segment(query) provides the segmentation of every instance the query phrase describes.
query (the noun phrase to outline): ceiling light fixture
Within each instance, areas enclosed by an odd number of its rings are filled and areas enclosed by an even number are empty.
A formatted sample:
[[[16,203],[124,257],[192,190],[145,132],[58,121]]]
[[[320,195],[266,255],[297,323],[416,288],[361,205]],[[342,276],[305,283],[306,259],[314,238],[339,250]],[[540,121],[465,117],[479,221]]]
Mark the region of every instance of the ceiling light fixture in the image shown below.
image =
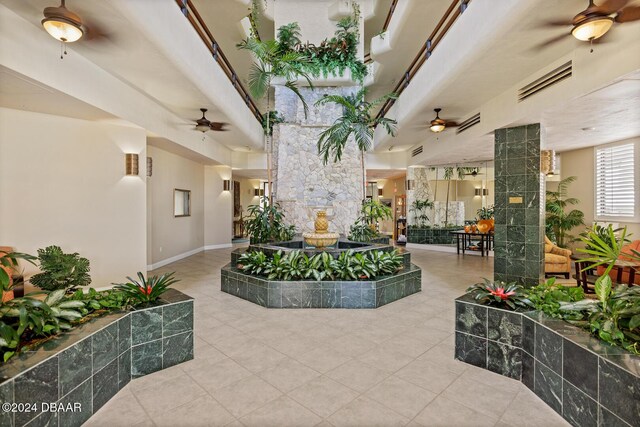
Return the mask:
[[[68,10],[65,5],[65,0],[61,0],[60,6],[56,7],[46,7],[43,13],[45,18],[40,22],[45,30],[54,38],[64,44],[74,42],[80,39],[83,35],[84,31],[80,17],[76,14]],[[66,49],[64,49],[64,54],[67,54]]]
[[[196,124],[195,129],[203,133],[207,132],[207,131],[211,130],[210,123],[211,123],[207,118],[206,120],[205,114],[207,110],[206,108],[201,108],[200,110],[202,113],[202,118],[196,120]]]
[[[572,35],[577,39],[581,41],[591,41],[599,38],[606,34],[613,24],[613,18],[606,16],[596,15],[598,16],[589,17],[575,25],[571,32]]]
[[[439,113],[441,110],[441,108],[435,108],[434,110],[436,113],[436,118],[430,122],[430,130],[435,133],[439,133],[445,130],[446,126],[446,121],[440,118],[439,117]]]

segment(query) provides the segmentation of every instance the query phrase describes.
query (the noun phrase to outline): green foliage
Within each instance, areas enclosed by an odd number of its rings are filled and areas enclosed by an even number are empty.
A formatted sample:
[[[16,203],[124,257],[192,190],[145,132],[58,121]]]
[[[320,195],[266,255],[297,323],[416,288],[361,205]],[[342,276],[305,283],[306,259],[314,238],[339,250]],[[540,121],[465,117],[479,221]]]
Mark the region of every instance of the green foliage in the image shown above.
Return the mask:
[[[477,210],[478,219],[480,220],[484,220],[493,219],[495,210],[494,205],[492,205],[488,207],[483,207]]]
[[[450,187],[451,181],[454,176],[454,172],[457,173],[458,180],[464,180],[467,173],[473,172],[477,169],[473,167],[458,167],[448,166],[444,168],[443,178],[447,181],[447,185],[445,211],[445,226],[449,225],[448,219],[449,209],[449,203]],[[436,179],[437,177],[437,167],[436,169]]]
[[[506,283],[501,281],[491,281],[485,278],[482,283],[477,283],[467,289],[467,292],[471,293],[477,302],[482,304],[498,306],[504,308],[509,308],[513,310],[520,307],[526,307],[527,303],[524,293],[524,288],[514,282],[510,283]]]
[[[568,287],[555,283],[555,278],[549,278],[546,282],[527,289],[526,294],[527,304],[532,308],[536,310],[541,311],[552,317],[559,318],[565,317],[566,313],[560,310],[561,302],[576,302],[584,299],[584,290],[580,287]]]
[[[248,210],[250,215],[248,220],[245,223],[245,229],[251,238],[251,243],[261,243],[290,240],[295,236],[295,226],[291,225],[287,226],[284,221],[285,217],[279,204],[275,203],[271,205],[265,203],[261,205],[249,205]]]
[[[354,224],[350,226],[350,229],[348,237],[349,240],[357,242],[369,242],[379,237],[380,237],[379,233],[369,225],[363,217],[359,217]]]
[[[63,330],[71,329],[71,322],[83,317],[79,309],[84,308],[84,302],[65,299],[65,289],[60,289],[50,293],[46,292],[33,293],[20,298],[16,298],[0,305],[0,347],[3,354],[3,360],[6,361],[18,351],[24,341],[45,337],[56,334]],[[47,295],[44,300],[34,297],[40,294]]]
[[[37,258],[31,255],[25,253],[13,252],[10,253],[0,252],[0,267],[4,267],[9,270],[18,268],[18,260],[21,259],[35,265],[35,261]],[[0,268],[0,284],[2,291],[6,291],[10,290],[9,287],[10,279],[9,274],[4,268]]]
[[[127,276],[129,282],[121,284],[115,284],[115,290],[123,292],[133,300],[139,303],[146,303],[155,301],[172,285],[179,281],[172,276],[176,273],[166,273],[160,276],[152,276],[146,279],[142,272],[137,272],[139,281]]]
[[[392,209],[378,201],[370,200],[365,200],[361,208],[360,215],[356,220],[355,223],[351,225],[348,237],[349,240],[359,242],[369,242],[382,236],[377,231],[375,225],[381,220],[392,219]]]
[[[89,260],[85,258],[80,257],[78,253],[65,254],[58,246],[53,245],[46,248],[38,250],[38,258],[42,272],[34,275],[30,280],[32,284],[44,290],[54,291],[60,289],[73,289],[91,284],[91,279],[88,273],[90,270]]]
[[[133,306],[135,302],[128,294],[122,291],[113,289],[98,292],[94,288],[90,288],[86,293],[81,289],[78,290],[73,294],[68,297],[71,300],[83,301],[86,305],[78,310],[84,315],[87,315],[93,312],[101,310],[115,310],[124,309]]]
[[[397,95],[390,93],[370,102],[365,100],[367,88],[361,88],[357,93],[344,96],[338,95],[326,95],[317,101],[315,105],[323,105],[329,103],[337,104],[343,108],[343,115],[336,119],[331,127],[322,132],[317,143],[318,152],[326,166],[332,156],[334,162],[339,162],[349,139],[352,135],[360,152],[368,151],[372,145],[374,130],[377,125],[382,125],[389,135],[395,136],[397,121],[382,117],[376,118],[374,114],[374,108],[388,99],[396,99]]]
[[[263,131],[270,136],[273,136],[273,131],[274,125],[284,122],[284,119],[277,111],[273,110],[267,113],[263,114],[262,121]]]
[[[373,279],[381,276],[392,275],[402,268],[403,258],[396,251],[388,252],[379,251],[359,252],[351,250],[340,253],[337,258],[333,258],[328,252],[319,253],[311,257],[300,251],[292,251],[285,253],[279,251],[269,256],[260,251],[244,253],[239,259],[237,267],[247,274],[265,277],[269,280],[284,280],[288,281],[303,280],[352,280]]]
[[[596,250],[598,249],[597,245],[592,245],[592,238],[588,237],[592,234],[594,234],[598,237],[605,243],[609,246],[611,246],[613,242],[610,235],[609,231],[610,227],[615,235],[619,233],[624,229],[620,228],[613,229],[611,225],[606,226],[602,226],[596,223],[592,227],[588,228],[584,232],[580,234],[580,240],[584,242],[586,246],[586,249]],[[625,244],[631,241],[625,237],[621,244]]]
[[[576,180],[576,176],[570,176],[558,182],[558,186],[556,191],[546,191],[546,223],[547,231],[551,231],[550,239],[554,238],[558,246],[565,247],[569,240],[574,238],[568,233],[571,229],[584,224],[584,213],[576,209],[566,212],[566,209],[571,205],[578,205],[579,199],[567,197],[568,186]]]
[[[375,200],[366,200],[362,205],[361,212],[361,216],[370,224],[374,224],[379,221],[384,220],[392,219],[392,212],[391,208]]]
[[[609,273],[620,256],[622,247],[626,240],[626,226],[617,237],[613,228],[610,224],[606,229],[606,233],[602,230],[591,229],[585,233],[581,240],[586,244],[586,248],[577,250],[592,256],[584,261],[593,263],[588,268],[592,268],[602,265],[606,265],[605,272],[595,281],[595,293],[598,299],[594,300],[588,299],[571,303],[561,303],[561,309],[575,318],[583,319],[577,323],[587,328],[602,340],[611,344],[620,346],[636,354],[640,354],[640,287],[617,284],[614,289]],[[624,254],[628,258],[640,261],[640,253],[632,250],[633,254]]]
[[[414,217],[416,221],[416,226],[419,227],[424,228],[428,227],[429,218],[427,214],[428,210],[434,208],[434,202],[428,199],[422,200],[417,199],[410,205],[409,211],[414,213]]]

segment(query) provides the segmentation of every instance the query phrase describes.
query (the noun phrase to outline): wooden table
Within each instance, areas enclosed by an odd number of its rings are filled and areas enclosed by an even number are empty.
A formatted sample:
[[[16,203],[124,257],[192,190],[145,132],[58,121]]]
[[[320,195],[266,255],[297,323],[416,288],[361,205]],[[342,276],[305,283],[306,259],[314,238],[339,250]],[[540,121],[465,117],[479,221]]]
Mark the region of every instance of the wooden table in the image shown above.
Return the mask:
[[[458,255],[462,249],[462,254],[464,255],[467,248],[467,243],[471,244],[472,237],[479,237],[479,248],[483,257],[485,257],[485,251],[488,257],[489,251],[492,247],[494,234],[493,232],[484,233],[476,232],[466,232],[462,230],[458,231],[451,231],[450,234],[456,235],[457,253]]]
[[[595,262],[593,261],[585,261],[591,256],[576,254],[572,254],[570,259],[574,260],[576,273],[574,276],[578,285],[582,287],[585,293],[594,293],[594,289],[588,285],[594,285],[599,276],[596,273],[595,269],[590,269],[587,267]],[[623,284],[622,278],[625,271],[628,271],[628,279],[625,284],[630,285],[634,285],[635,275],[637,269],[640,269],[640,264],[637,262],[622,260],[617,260],[614,264],[616,271],[616,276],[614,284]]]

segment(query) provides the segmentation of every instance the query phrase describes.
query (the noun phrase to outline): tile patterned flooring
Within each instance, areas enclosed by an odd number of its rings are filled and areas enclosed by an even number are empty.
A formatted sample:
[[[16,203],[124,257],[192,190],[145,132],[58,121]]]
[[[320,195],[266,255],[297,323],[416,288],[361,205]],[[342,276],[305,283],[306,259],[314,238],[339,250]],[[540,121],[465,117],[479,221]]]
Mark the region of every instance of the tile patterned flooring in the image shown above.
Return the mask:
[[[263,427],[316,426],[320,427],[363,426],[564,426],[569,425],[521,383],[454,360],[454,299],[463,293],[467,286],[484,276],[491,277],[493,259],[412,249],[412,261],[422,267],[422,292],[375,310],[308,309],[304,310],[266,309],[220,291],[220,267],[229,262],[231,249],[206,251],[152,272],[175,271],[182,280],[176,287],[195,298],[195,360],[132,381],[84,425],[91,426],[255,426]]]

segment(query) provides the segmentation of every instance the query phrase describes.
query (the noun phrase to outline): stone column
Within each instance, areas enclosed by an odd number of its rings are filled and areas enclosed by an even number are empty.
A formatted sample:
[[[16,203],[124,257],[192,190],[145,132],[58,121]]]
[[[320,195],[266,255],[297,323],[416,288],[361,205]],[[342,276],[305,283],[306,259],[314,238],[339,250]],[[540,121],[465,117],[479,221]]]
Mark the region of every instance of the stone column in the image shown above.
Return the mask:
[[[415,213],[409,210],[416,200],[434,200],[428,179],[428,168],[423,166],[411,166],[407,168],[406,180],[413,180],[413,190],[406,189],[407,216],[409,225],[416,225]],[[433,220],[433,211],[426,214]]]
[[[284,210],[287,224],[294,224],[299,232],[312,231],[316,210],[326,210],[330,225],[329,230],[347,235],[350,227],[355,221],[359,213],[363,196],[363,183],[360,153],[353,139],[348,141],[340,162],[334,164],[332,157],[327,165],[323,165],[322,160],[317,151],[317,143],[320,133],[330,127],[336,119],[342,115],[342,108],[331,103],[315,108],[314,103],[325,94],[345,94],[358,90],[353,87],[317,87],[313,90],[305,87],[299,88],[309,107],[309,117],[305,118],[302,104],[298,97],[288,89],[281,86],[276,86],[275,97],[275,108],[284,119],[284,123],[275,126],[273,139],[274,147],[273,163],[275,183],[274,197]]]
[[[494,279],[508,282],[515,281],[525,284],[534,285],[544,278],[544,240],[545,182],[540,167],[541,129],[538,123],[529,125],[495,130],[495,240]]]

